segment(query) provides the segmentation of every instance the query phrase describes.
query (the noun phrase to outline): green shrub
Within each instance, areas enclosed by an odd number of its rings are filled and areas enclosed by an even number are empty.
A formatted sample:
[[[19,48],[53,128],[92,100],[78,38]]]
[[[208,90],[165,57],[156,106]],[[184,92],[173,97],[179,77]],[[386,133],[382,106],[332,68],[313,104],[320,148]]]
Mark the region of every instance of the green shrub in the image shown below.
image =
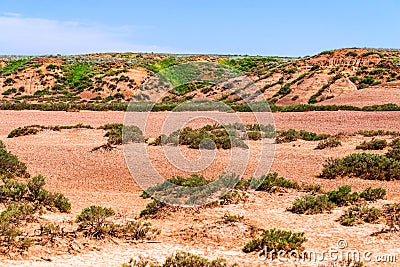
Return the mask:
[[[29,177],[29,174],[28,174],[26,165],[22,162],[19,161],[18,157],[10,153],[3,148],[0,148],[0,175],[3,175],[9,177],[14,177],[12,176],[21,177]]]
[[[333,138],[324,139],[326,140],[321,140],[316,147],[316,149],[320,149],[321,150],[327,148],[332,148],[337,147],[342,145],[340,140],[337,138],[331,137]]]
[[[266,247],[270,250],[281,251],[279,250],[290,251],[295,250],[299,252],[303,251],[305,249],[303,244],[307,241],[304,232],[294,232],[282,230],[275,229],[271,229],[263,232],[260,237],[253,240],[249,242],[244,246],[243,250],[246,254],[255,251],[260,251]]]
[[[347,177],[351,178],[355,177],[370,180],[381,180],[390,181],[399,179],[400,175],[400,161],[390,158],[385,155],[370,154],[364,153],[347,155],[345,158],[333,159],[328,159],[324,165],[322,172],[319,176],[320,178],[333,179],[340,177]]]
[[[331,50],[326,50],[321,52],[320,51],[319,55],[329,55],[333,56],[335,52]]]
[[[139,127],[133,125],[129,126],[125,126],[121,124],[107,124],[102,127],[99,128],[106,130],[107,131],[104,137],[108,137],[108,144],[113,145],[118,145],[125,144],[133,142],[134,143],[139,143],[144,142],[147,140],[146,139],[143,135],[143,133]]]
[[[41,130],[37,128],[39,127],[33,126],[27,126],[23,127],[19,127],[15,129],[14,129],[9,133],[7,137],[9,138],[20,137],[18,136],[34,135],[36,134]]]
[[[399,231],[400,229],[400,203],[395,203],[393,204],[388,204],[384,206],[383,212],[386,222],[386,227],[387,225],[389,231]]]
[[[262,135],[260,131],[251,131],[253,132],[248,132],[247,135],[249,140],[260,140],[262,139]]]
[[[161,266],[166,267],[227,267],[229,266],[224,259],[219,259],[213,260],[211,261],[206,258],[201,257],[190,253],[184,252],[179,252],[172,256],[168,257],[165,261],[165,263]],[[234,266],[236,265],[231,265]]]
[[[278,131],[277,134],[276,142],[279,143],[285,143],[295,141],[299,139],[301,139],[307,141],[317,141],[326,139],[330,137],[330,135],[326,134],[319,134],[303,130],[297,131],[293,129],[288,129],[290,130],[286,130]]]
[[[224,222],[228,223],[235,222],[239,222],[243,220],[244,218],[243,216],[239,215],[232,215],[229,213],[227,213],[223,215]]]
[[[253,178],[252,182],[255,186],[259,185],[256,190],[258,191],[275,192],[280,188],[300,189],[300,187],[296,182],[292,182],[282,177],[278,177],[278,173],[269,173],[268,175],[264,175],[262,176],[258,179]]]
[[[386,135],[399,136],[400,134],[399,132],[395,131],[377,130],[359,130],[357,133],[366,137],[384,136]]]
[[[151,216],[157,214],[162,208],[166,206],[165,204],[159,201],[155,200],[152,201],[146,205],[145,209],[140,212],[140,217]]]
[[[400,138],[395,138],[397,139],[394,139],[390,142],[389,146],[392,148],[396,149],[400,149]]]
[[[356,192],[351,193],[351,187],[347,185],[338,188],[338,190],[334,190],[330,191],[327,193],[329,201],[340,207],[343,206],[351,205],[356,203],[359,202],[360,198],[359,194]]]
[[[382,214],[382,211],[378,209],[373,207],[361,206],[353,206],[349,208],[348,208],[345,213],[339,218],[339,222],[343,225],[348,226],[352,226],[357,224],[361,224],[365,222],[368,223],[374,223],[378,222]]]
[[[243,202],[244,202],[248,199],[248,195],[244,192],[239,190],[230,190],[220,198],[220,203],[218,204],[223,205],[237,204]]]
[[[314,195],[310,194],[296,199],[295,200],[290,208],[287,209],[288,211],[299,214],[305,214],[307,215],[318,214],[326,212],[330,212],[335,206],[335,204],[330,201],[327,195]]]
[[[371,139],[373,140],[366,142],[368,141],[363,141],[360,145],[356,146],[356,149],[369,150],[383,150],[387,145],[387,141],[382,139]]]
[[[389,149],[387,153],[385,155],[387,158],[392,159],[398,161],[400,161],[400,148],[395,148],[397,149]]]
[[[386,190],[382,188],[373,188],[369,187],[364,190],[364,191],[360,193],[360,197],[366,200],[367,201],[375,201],[380,199],[384,199],[386,195]]]
[[[111,222],[107,219],[115,214],[114,210],[110,208],[106,208],[98,206],[91,206],[86,208],[77,216],[76,221],[79,225],[78,231],[84,231],[86,236],[90,236],[96,238],[103,238],[109,231]]]
[[[346,53],[346,56],[356,57],[358,55],[357,52],[353,51],[350,51]]]

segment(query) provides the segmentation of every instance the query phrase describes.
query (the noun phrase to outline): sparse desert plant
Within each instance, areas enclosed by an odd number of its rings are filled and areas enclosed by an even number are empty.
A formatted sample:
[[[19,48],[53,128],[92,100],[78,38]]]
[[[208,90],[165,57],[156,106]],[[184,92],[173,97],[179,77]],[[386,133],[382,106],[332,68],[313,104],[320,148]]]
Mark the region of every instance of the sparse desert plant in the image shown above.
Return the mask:
[[[390,181],[399,179],[400,175],[400,161],[387,156],[390,154],[383,155],[362,153],[355,153],[339,159],[328,159],[323,166],[322,172],[319,176],[320,178],[331,179],[347,177],[351,178],[355,177],[370,180],[381,180]]]
[[[18,157],[10,153],[4,148],[0,148],[0,175],[8,177],[14,177],[14,176],[23,178],[24,177],[29,177],[26,166],[23,162],[19,161]]]
[[[384,206],[383,212],[386,222],[386,226],[389,228],[386,230],[391,231],[400,231],[400,203],[394,203],[392,204],[388,204]]]
[[[367,201],[375,201],[380,199],[384,199],[386,195],[386,190],[383,188],[374,188],[368,187],[362,192],[361,192],[359,196]]]
[[[253,178],[252,183],[257,186],[258,186],[256,190],[258,191],[275,192],[281,188],[283,188],[300,189],[300,185],[295,182],[292,182],[282,177],[278,177],[278,173],[269,173],[268,175],[264,175],[262,176],[258,179]]]
[[[239,222],[243,220],[244,218],[243,216],[239,215],[233,215],[229,213],[227,213],[223,215],[224,222],[228,223],[235,222]]]
[[[360,206],[350,206],[346,211],[339,219],[339,222],[343,225],[348,226],[352,226],[357,224],[368,223],[375,223],[379,221],[382,214],[382,211],[374,207]]]
[[[383,150],[387,145],[387,141],[382,139],[373,139],[370,141],[363,141],[360,145],[356,146],[356,149],[367,150]]]
[[[330,191],[327,193],[329,201],[340,207],[343,206],[351,205],[355,204],[360,201],[360,197],[358,193],[356,192],[352,192],[351,187],[347,185],[338,188],[338,190],[334,190]]]
[[[288,211],[299,214],[304,214],[309,215],[318,214],[326,212],[330,212],[334,207],[335,209],[335,204],[330,201],[329,200],[328,196],[324,194],[320,195],[314,195],[310,194],[305,196],[298,198],[293,202],[292,206],[287,209]]]
[[[307,141],[317,141],[326,139],[330,137],[330,135],[328,134],[319,134],[303,130],[297,131],[293,129],[288,129],[290,130],[285,130],[277,131],[277,135],[276,142],[279,143],[285,143],[295,141],[299,139],[301,139]]]
[[[159,201],[155,200],[152,201],[146,205],[145,209],[140,212],[140,217],[151,216],[157,214],[162,208],[166,206],[167,205]]]
[[[333,138],[324,139],[326,140],[321,140],[316,147],[316,149],[320,149],[321,150],[327,148],[332,148],[337,147],[342,145],[340,140],[338,138],[332,137]]]
[[[220,198],[220,205],[224,205],[237,204],[243,202],[245,202],[248,198],[248,197],[247,193],[242,191],[233,189],[229,191]]]
[[[118,124],[107,124],[99,128],[107,131],[104,137],[108,137],[108,144],[113,145],[118,145],[125,144],[133,142],[134,143],[139,143],[144,142],[147,140],[146,139],[143,135],[143,133],[140,128],[134,125],[124,126],[126,125]]]
[[[261,234],[261,236],[249,242],[244,246],[243,250],[246,254],[255,251],[260,251],[266,247],[270,250],[281,251],[279,250],[290,251],[295,250],[299,252],[303,251],[305,249],[303,244],[307,241],[306,237],[304,232],[293,232],[284,230],[274,229],[266,230]]]
[[[387,158],[392,159],[398,161],[400,161],[400,148],[395,148],[397,149],[389,149],[387,153],[385,155]]]
[[[84,231],[86,236],[90,236],[96,238],[103,238],[110,231],[110,227],[111,223],[108,218],[115,214],[114,210],[110,208],[106,208],[98,206],[91,206],[86,208],[77,216],[76,221],[79,225],[78,231]]]
[[[396,138],[392,140],[389,145],[391,147],[394,149],[400,149],[400,138]]]

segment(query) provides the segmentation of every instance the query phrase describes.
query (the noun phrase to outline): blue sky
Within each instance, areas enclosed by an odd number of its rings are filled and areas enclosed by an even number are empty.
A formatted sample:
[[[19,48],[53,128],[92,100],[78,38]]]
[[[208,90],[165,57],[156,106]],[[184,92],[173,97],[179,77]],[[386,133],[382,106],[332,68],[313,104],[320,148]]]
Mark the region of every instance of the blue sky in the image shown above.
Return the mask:
[[[297,56],[311,55],[324,50],[345,47],[375,47],[400,48],[400,1],[392,0],[371,1],[344,0],[261,1],[189,0],[185,1],[169,0],[115,1],[87,0],[50,1],[46,0],[2,0],[0,6],[0,54],[73,54],[95,52],[149,52],[235,54]]]

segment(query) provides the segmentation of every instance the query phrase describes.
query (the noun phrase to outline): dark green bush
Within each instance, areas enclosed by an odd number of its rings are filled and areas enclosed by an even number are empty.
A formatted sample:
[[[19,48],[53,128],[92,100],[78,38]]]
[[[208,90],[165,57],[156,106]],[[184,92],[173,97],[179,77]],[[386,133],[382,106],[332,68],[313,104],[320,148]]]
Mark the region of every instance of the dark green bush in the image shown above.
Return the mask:
[[[268,175],[264,175],[262,176],[258,179],[253,178],[252,184],[257,185],[255,186],[259,185],[256,190],[258,191],[275,192],[280,188],[300,189],[300,185],[295,182],[292,182],[282,177],[278,177],[278,173],[269,173]]]
[[[345,213],[339,218],[339,222],[343,225],[348,226],[352,226],[357,224],[361,224],[365,222],[368,223],[374,223],[378,222],[382,214],[382,211],[378,209],[373,207],[361,206],[353,206],[349,208],[348,208]]]
[[[332,137],[333,138],[324,139],[326,140],[321,140],[316,147],[316,149],[320,149],[321,150],[327,148],[332,148],[337,147],[342,145],[340,140],[338,138]]]
[[[324,165],[322,172],[319,176],[320,178],[333,179],[340,177],[346,177],[353,178],[353,177],[370,180],[383,180],[390,181],[399,179],[400,175],[400,161],[393,158],[390,158],[385,155],[370,154],[364,153],[347,155],[345,158],[333,159],[328,159]]]
[[[364,191],[360,193],[360,197],[366,200],[367,201],[375,201],[380,199],[384,199],[386,195],[386,190],[382,188],[373,188],[369,187],[364,190]]]
[[[151,216],[157,214],[162,208],[166,206],[165,204],[159,201],[155,200],[152,201],[146,205],[145,209],[140,212],[140,217]]]
[[[166,267],[220,267],[227,267],[229,266],[224,259],[219,259],[213,260],[211,261],[206,258],[201,257],[190,253],[184,252],[179,252],[173,256],[168,257],[165,261],[165,263],[161,266]]]
[[[301,139],[307,141],[317,141],[326,139],[330,137],[330,135],[326,134],[319,134],[303,130],[297,131],[293,129],[288,129],[290,130],[286,130],[278,131],[277,134],[276,142],[279,143],[283,143],[295,141],[299,139]]]
[[[351,205],[356,203],[359,202],[360,198],[359,194],[356,192],[351,193],[351,187],[347,185],[338,188],[338,190],[334,190],[330,191],[327,193],[329,201],[340,207],[343,206]]]
[[[4,175],[8,177],[14,177],[12,176],[21,177],[29,177],[29,174],[28,174],[26,165],[24,163],[19,161],[18,157],[10,153],[3,148],[0,148],[0,175]]]
[[[260,237],[253,240],[249,242],[244,246],[243,251],[246,253],[250,253],[250,252],[263,250],[266,246],[270,250],[281,251],[279,250],[290,251],[295,250],[299,252],[303,251],[305,249],[303,244],[307,241],[306,237],[304,232],[294,232],[282,230],[275,229],[271,229],[263,232]]]
[[[400,148],[395,148],[397,149],[389,149],[387,153],[385,155],[387,158],[392,159],[398,161],[400,161]]]
[[[139,143],[144,142],[147,140],[146,139],[143,135],[143,133],[139,127],[133,125],[129,126],[125,126],[121,124],[107,124],[99,128],[106,130],[107,131],[104,137],[108,137],[108,144],[113,145],[118,145],[125,144],[133,142],[134,143]]]
[[[368,141],[363,141],[360,145],[356,146],[356,149],[367,150],[383,150],[387,145],[387,141],[382,139],[371,139],[373,140],[366,142]]]
[[[107,219],[116,213],[110,208],[106,208],[98,206],[91,206],[86,208],[77,216],[76,221],[79,225],[78,231],[84,231],[86,236],[90,236],[96,238],[103,238],[109,231],[111,222]]]
[[[394,139],[390,142],[389,146],[394,149],[400,149],[400,138],[396,138]]]
[[[386,222],[386,226],[388,227],[388,231],[400,231],[400,203],[396,203],[392,204],[388,204],[384,206],[383,212]]]
[[[335,206],[335,204],[330,201],[327,195],[314,195],[310,194],[296,199],[295,200],[290,208],[286,209],[289,211],[293,212],[293,213],[310,215],[314,214],[318,214],[326,212],[330,212]]]

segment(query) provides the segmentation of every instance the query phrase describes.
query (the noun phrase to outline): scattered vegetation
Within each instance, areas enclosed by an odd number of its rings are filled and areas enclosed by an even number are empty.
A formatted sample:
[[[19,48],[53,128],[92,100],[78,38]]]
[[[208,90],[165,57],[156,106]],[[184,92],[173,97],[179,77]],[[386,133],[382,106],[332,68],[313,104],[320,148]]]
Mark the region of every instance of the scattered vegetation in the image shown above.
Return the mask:
[[[386,154],[382,155],[362,153],[357,153],[346,156],[344,158],[334,159],[328,159],[324,164],[322,172],[319,176],[320,178],[333,179],[343,177],[367,179],[368,180],[379,180],[390,181],[399,179],[400,175],[400,162],[398,159],[400,151],[398,150],[389,150]]]
[[[94,129],[89,125],[85,125],[81,123],[82,124],[78,124],[69,126],[53,126],[33,125],[21,127],[14,129],[9,133],[7,137],[10,138],[18,137],[22,136],[33,135],[37,134],[42,131],[45,130],[59,131],[63,129],[80,129],[78,128],[85,129]]]
[[[84,235],[87,236],[99,239],[103,238],[107,236],[118,237],[123,237],[126,239],[138,240],[141,239],[149,239],[160,233],[159,230],[152,228],[150,223],[146,222],[136,221],[132,221],[126,224],[116,224],[109,220],[109,218],[116,214],[111,208],[106,208],[98,206],[91,206],[84,209],[77,217],[76,221],[79,225],[78,231],[84,232]]]
[[[295,141],[299,139],[305,140],[308,141],[314,141],[323,140],[328,138],[331,136],[328,134],[319,134],[303,130],[297,131],[293,129],[291,129],[287,130],[277,131],[277,135],[276,142],[279,143],[285,143]]]
[[[353,226],[358,224],[367,223],[375,223],[379,221],[382,214],[382,211],[378,209],[373,207],[361,206],[350,206],[346,211],[339,219],[339,221],[342,225],[347,226]]]
[[[146,141],[147,140],[144,136],[143,133],[140,128],[134,125],[126,126],[122,124],[107,124],[105,125],[100,127],[100,129],[106,130],[105,138],[106,137],[108,137],[108,141],[107,144],[110,145],[120,145],[129,143],[133,142],[134,143],[141,143]]]
[[[123,264],[122,267],[181,267],[232,267],[239,266],[236,264],[228,264],[225,259],[219,258],[214,260],[210,260],[206,258],[187,252],[179,252],[175,254],[166,258],[165,262],[161,264],[144,259],[135,260],[131,259],[128,263]]]
[[[305,249],[304,244],[307,240],[304,232],[294,232],[283,230],[274,229],[270,229],[263,232],[261,236],[249,242],[244,246],[243,250],[246,254],[255,251],[260,251],[266,247],[270,250],[281,251],[279,250],[290,251],[295,250],[301,253]]]
[[[386,140],[382,139],[373,139],[369,141],[363,141],[360,145],[356,146],[356,149],[367,150],[382,150],[388,145]]]
[[[379,199],[383,199],[386,195],[386,190],[381,188],[366,188],[362,193],[352,192],[350,186],[341,186],[337,190],[333,190],[328,192],[324,194],[317,195],[311,194],[295,199],[291,207],[290,206],[287,210],[294,213],[310,215],[314,214],[318,214],[326,212],[330,212],[333,208],[337,207],[360,204],[363,201],[375,201]]]
[[[316,147],[316,149],[323,150],[321,149],[330,148],[334,148],[342,145],[340,139],[336,137],[330,137],[330,138],[323,140],[320,141]]]

